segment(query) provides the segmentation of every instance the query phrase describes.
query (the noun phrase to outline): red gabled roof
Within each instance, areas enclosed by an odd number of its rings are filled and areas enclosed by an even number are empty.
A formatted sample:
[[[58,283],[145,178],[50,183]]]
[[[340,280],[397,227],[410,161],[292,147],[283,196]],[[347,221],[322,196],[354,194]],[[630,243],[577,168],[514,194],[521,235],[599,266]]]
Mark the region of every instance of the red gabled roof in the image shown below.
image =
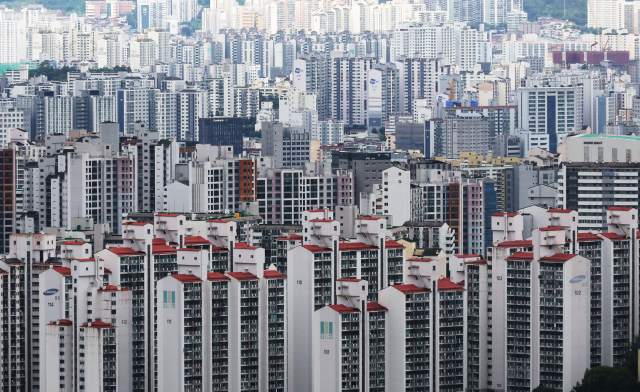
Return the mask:
[[[86,243],[82,241],[75,241],[69,240],[71,241],[65,241],[60,245],[83,245]]]
[[[539,228],[540,231],[555,231],[564,230],[564,228],[562,227],[557,227],[549,226],[551,227],[547,227]]]
[[[121,224],[126,225],[144,226],[151,223],[144,222],[132,221],[129,222],[124,222]]]
[[[111,274],[112,272],[110,269],[106,268],[104,268],[104,273],[107,274]]]
[[[500,216],[504,216],[504,213],[501,213],[500,212],[492,214],[492,216],[496,216],[494,217]],[[514,217],[518,215],[519,214],[511,213],[510,213],[505,214],[509,217]]]
[[[76,259],[77,261],[82,262],[88,262],[95,261],[95,258],[84,258],[82,259]]]
[[[367,311],[373,312],[380,311],[387,311],[389,310],[385,307],[376,302],[370,302],[368,303],[367,304]]]
[[[211,252],[228,252],[228,250],[229,249],[220,247],[214,246],[212,245],[210,251]]]
[[[337,281],[354,282],[358,282],[362,281],[362,279],[348,278],[339,278],[341,279],[337,279]]]
[[[533,247],[532,241],[530,240],[517,240],[513,241],[505,241],[498,244],[497,247],[525,247],[530,248],[528,247]]]
[[[533,261],[533,252],[517,252],[507,257],[506,260],[528,261]]]
[[[259,279],[258,277],[253,274],[246,272],[229,272],[228,275],[240,281],[245,280],[255,280]]]
[[[358,242],[347,242],[343,243],[339,243],[339,250],[342,251],[367,250],[373,250],[378,249],[377,247],[365,244],[366,243]]]
[[[617,211],[628,211],[632,209],[634,207],[614,207],[616,206],[608,208],[608,210]]]
[[[176,249],[173,248],[167,245],[154,245],[153,244],[152,249],[153,254],[172,254],[177,253]]]
[[[100,291],[108,292],[127,291],[131,291],[130,289],[122,288],[119,290],[118,291],[118,287],[114,285],[105,285],[105,286],[97,290]]]
[[[616,233],[601,233],[602,235],[611,240],[629,240],[629,238],[624,236],[622,236]]]
[[[113,247],[111,248],[107,248],[107,250],[119,256],[126,256],[141,255],[145,255],[145,253],[144,252],[136,251],[128,247]]]
[[[274,270],[265,270],[263,274],[264,278],[269,279],[286,279],[287,277],[279,272]]]
[[[537,261],[542,262],[565,262],[575,257],[577,255],[573,254],[562,254],[558,253],[551,256],[542,257]]]
[[[597,235],[593,233],[578,233],[577,236],[577,240],[578,242],[587,241],[602,241],[602,238]]]
[[[228,281],[231,279],[230,278],[221,273],[217,272],[207,273],[207,279],[210,281]]]
[[[443,279],[439,279],[437,285],[438,291],[458,291],[465,290],[463,286],[460,285],[451,281],[450,278],[441,278]]]
[[[565,209],[549,209],[548,212],[557,213],[569,213],[573,212],[573,210]]]
[[[421,288],[413,284],[404,284],[400,285],[397,285],[391,286],[401,292],[406,294],[415,293],[426,292],[430,292],[430,290],[423,288]]]
[[[433,259],[421,258],[417,257],[413,257],[408,259],[407,260],[407,261],[422,262],[427,262],[434,261]]]
[[[248,244],[240,242],[238,242],[233,246],[237,249],[258,249],[258,247],[250,246]]]
[[[202,250],[199,248],[182,248],[178,249],[178,251],[182,251],[195,252],[199,252]]]
[[[390,249],[394,249],[405,248],[403,245],[395,241],[391,240],[387,240],[386,242],[385,240],[385,247]]]
[[[229,220],[218,219],[220,220],[212,219],[210,219],[212,220],[207,220],[207,222],[224,223],[232,222]]]
[[[359,216],[361,217],[357,217],[356,219],[365,220],[378,220],[382,219],[377,217],[363,216]]]
[[[339,313],[358,313],[361,311],[355,308],[351,308],[341,304],[337,305],[329,305],[327,306]]]
[[[480,257],[479,255],[475,254],[462,254],[460,255],[454,255],[455,257],[460,258],[467,258],[476,257]]]
[[[66,276],[70,276],[71,274],[71,269],[67,267],[53,267],[55,268],[51,268],[62,275]]]
[[[152,243],[154,245],[166,245],[167,243],[168,242],[164,239],[162,238],[153,238]]]
[[[314,253],[325,252],[331,252],[332,250],[333,249],[327,248],[323,248],[316,245],[302,245],[302,247]]]
[[[333,220],[327,219],[311,219],[310,222],[333,222]]]
[[[189,237],[185,237],[185,246],[194,245],[211,245],[211,242],[207,240],[200,236],[191,236]]]
[[[162,213],[158,213],[154,216],[167,217],[177,217],[181,215],[177,214],[163,213]]]
[[[174,274],[169,276],[173,277],[183,283],[201,282],[202,280],[196,276],[191,274]]]
[[[301,240],[304,238],[300,235],[296,234],[291,234],[288,236],[277,238],[277,240],[284,241],[292,241]]]
[[[116,326],[108,324],[104,322],[100,321],[93,321],[90,326],[87,324],[82,325],[81,327],[86,328],[116,328]]]
[[[470,261],[465,263],[465,264],[470,265],[485,265],[487,264],[487,260],[485,259],[480,259],[478,260]]]
[[[61,319],[56,322],[49,323],[48,325],[67,326],[72,326],[73,324],[71,320],[65,319]]]

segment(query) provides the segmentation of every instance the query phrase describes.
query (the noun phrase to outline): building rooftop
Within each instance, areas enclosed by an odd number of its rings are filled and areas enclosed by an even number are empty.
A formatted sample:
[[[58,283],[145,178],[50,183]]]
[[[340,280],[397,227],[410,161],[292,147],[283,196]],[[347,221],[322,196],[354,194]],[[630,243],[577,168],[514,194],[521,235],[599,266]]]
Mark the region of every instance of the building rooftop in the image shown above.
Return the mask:
[[[173,275],[169,275],[174,278],[183,283],[201,282],[202,280],[196,276],[195,275],[187,274],[171,274]]]

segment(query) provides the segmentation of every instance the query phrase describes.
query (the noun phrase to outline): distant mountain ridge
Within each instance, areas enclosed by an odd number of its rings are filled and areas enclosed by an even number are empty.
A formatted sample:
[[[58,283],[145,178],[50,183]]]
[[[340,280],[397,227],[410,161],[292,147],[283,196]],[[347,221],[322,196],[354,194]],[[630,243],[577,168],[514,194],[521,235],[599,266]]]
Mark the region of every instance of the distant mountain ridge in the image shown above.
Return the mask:
[[[587,22],[588,14],[587,4],[588,0],[523,0],[524,11],[528,13],[529,20],[535,20],[541,16],[551,16],[557,19],[569,20],[579,25],[586,26]]]

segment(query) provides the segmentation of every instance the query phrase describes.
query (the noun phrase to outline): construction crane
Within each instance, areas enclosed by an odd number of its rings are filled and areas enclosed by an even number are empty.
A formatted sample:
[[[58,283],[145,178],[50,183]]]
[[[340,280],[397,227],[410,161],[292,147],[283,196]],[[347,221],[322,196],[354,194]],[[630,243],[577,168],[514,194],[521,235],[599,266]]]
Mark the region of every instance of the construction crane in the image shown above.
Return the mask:
[[[455,80],[456,70],[458,62],[458,56],[456,56],[455,63],[453,66],[452,76],[451,81],[447,83],[449,92],[449,100],[453,102],[455,95],[454,84]]]
[[[599,29],[597,20],[595,16],[594,10],[591,4],[591,0],[588,0],[588,8],[592,18],[594,25],[597,31]],[[608,37],[607,41],[603,47],[603,41],[602,29],[600,29],[599,34],[600,39],[599,42],[603,51],[606,51],[609,43],[610,37]],[[591,46],[590,50],[593,51],[593,47],[597,45],[597,43],[595,43]]]

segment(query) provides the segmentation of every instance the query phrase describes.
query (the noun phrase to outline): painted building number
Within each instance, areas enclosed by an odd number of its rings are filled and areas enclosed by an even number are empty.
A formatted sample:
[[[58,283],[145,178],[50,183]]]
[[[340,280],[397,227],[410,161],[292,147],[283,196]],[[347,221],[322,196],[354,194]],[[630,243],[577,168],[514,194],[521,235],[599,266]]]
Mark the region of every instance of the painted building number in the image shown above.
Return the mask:
[[[497,280],[500,281],[502,280],[502,276],[497,276]]]
[[[324,350],[324,354],[329,354],[330,352],[330,350]]]
[[[171,319],[167,319],[167,324],[172,324],[172,320]]]
[[[575,293],[575,295],[581,295],[581,290],[576,290]]]
[[[301,285],[302,284],[302,280],[297,280],[296,283],[297,284]]]

